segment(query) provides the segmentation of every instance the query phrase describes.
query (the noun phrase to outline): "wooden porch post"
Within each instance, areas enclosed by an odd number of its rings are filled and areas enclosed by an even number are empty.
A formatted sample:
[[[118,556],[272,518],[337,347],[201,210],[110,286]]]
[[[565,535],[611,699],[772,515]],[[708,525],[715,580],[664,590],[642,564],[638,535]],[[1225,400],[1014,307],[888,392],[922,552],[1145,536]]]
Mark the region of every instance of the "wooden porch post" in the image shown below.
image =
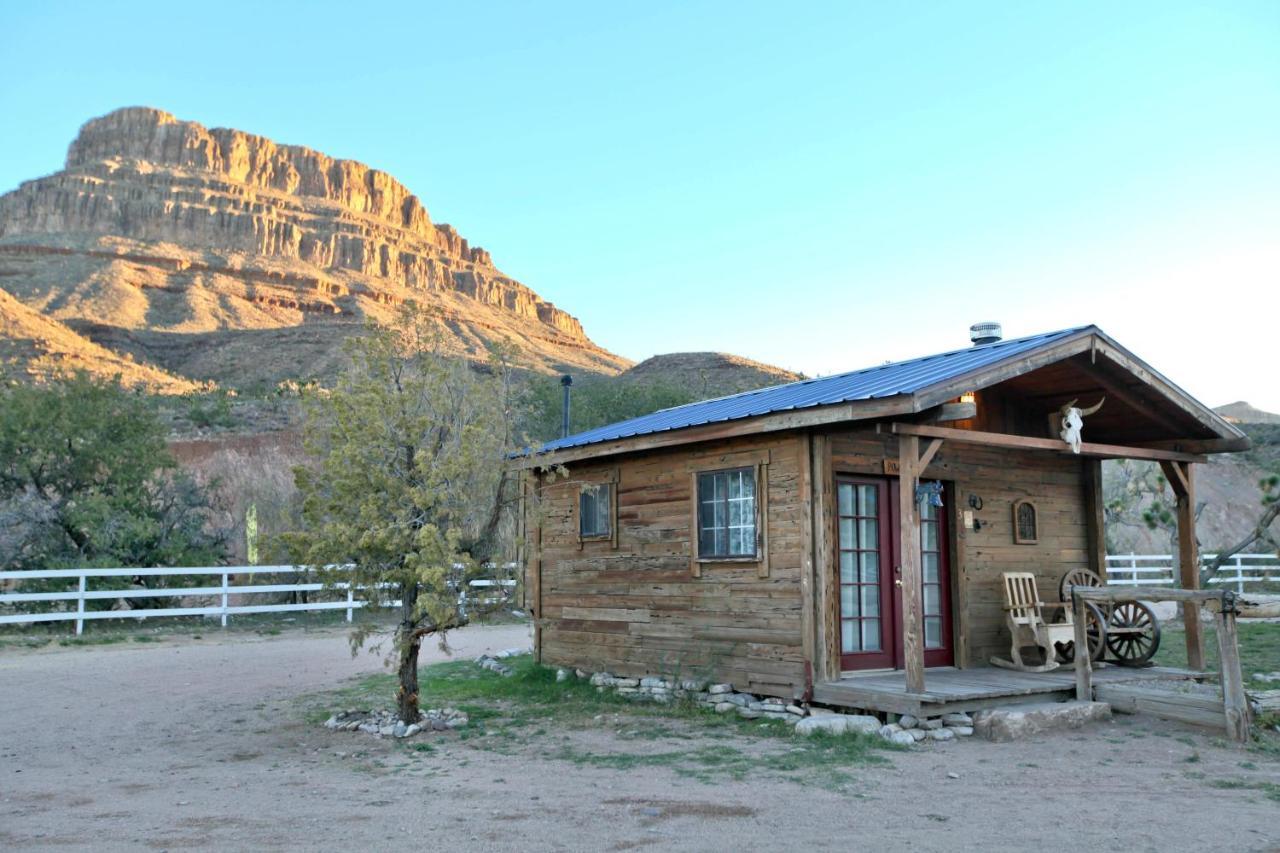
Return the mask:
[[[906,690],[910,693],[923,693],[925,686],[924,663],[924,651],[922,639],[921,576],[921,550],[919,512],[915,492],[921,465],[918,437],[912,435],[899,435],[899,468],[900,572],[896,582],[900,587],[903,618],[902,633]]]
[[[1106,556],[1105,524],[1104,511],[1105,504],[1102,492],[1102,459],[1086,458],[1081,461],[1084,467],[1084,502],[1088,552],[1088,567],[1106,583],[1108,579]]]
[[[1182,589],[1200,590],[1200,564],[1195,529],[1195,505],[1194,470],[1190,462],[1162,461],[1161,466],[1177,497],[1177,528],[1179,547],[1179,566]],[[1195,602],[1184,602],[1183,611],[1188,667],[1194,670],[1204,670],[1204,646],[1200,620],[1200,608]]]

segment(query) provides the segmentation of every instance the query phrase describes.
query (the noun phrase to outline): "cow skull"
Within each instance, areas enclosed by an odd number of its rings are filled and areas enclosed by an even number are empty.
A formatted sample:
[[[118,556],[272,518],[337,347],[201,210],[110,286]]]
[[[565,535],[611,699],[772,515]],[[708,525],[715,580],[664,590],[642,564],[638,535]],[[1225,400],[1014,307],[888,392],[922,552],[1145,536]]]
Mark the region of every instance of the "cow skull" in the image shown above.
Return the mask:
[[[1079,454],[1081,450],[1083,418],[1097,412],[1102,406],[1105,401],[1105,395],[1096,405],[1083,410],[1076,407],[1077,400],[1073,400],[1063,406],[1059,411],[1061,425],[1059,432],[1060,438],[1071,447],[1073,453]]]

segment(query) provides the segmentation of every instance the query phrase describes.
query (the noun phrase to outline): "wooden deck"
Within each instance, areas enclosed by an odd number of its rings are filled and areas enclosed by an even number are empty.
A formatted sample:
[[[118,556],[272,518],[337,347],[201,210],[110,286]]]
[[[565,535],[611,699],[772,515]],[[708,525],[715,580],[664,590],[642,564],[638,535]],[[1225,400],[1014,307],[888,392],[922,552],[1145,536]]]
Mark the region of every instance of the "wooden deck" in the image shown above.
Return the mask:
[[[954,711],[972,711],[1030,701],[1072,699],[1075,695],[1075,673],[1072,667],[1065,666],[1047,673],[1026,673],[990,667],[981,667],[961,670],[948,667],[927,670],[924,693],[907,693],[904,671],[880,672],[847,676],[837,681],[820,682],[814,685],[814,701],[833,706],[920,716],[932,716]],[[1207,673],[1164,667],[1130,668],[1110,665],[1093,671],[1094,686],[1122,682],[1147,682],[1163,680],[1202,680]]]

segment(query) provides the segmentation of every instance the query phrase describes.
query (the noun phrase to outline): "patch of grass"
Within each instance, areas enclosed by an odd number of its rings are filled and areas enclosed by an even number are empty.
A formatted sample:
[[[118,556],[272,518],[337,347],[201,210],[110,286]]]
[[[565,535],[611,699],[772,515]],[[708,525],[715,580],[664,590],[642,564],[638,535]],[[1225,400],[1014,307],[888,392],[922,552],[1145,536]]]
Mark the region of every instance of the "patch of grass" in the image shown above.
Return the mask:
[[[1280,801],[1280,784],[1268,782],[1239,779],[1215,779],[1208,782],[1212,788],[1223,789],[1255,790],[1262,792],[1269,800]]]
[[[715,714],[690,702],[675,702],[665,705],[629,700],[610,691],[601,692],[584,680],[555,681],[555,670],[538,665],[527,655],[505,661],[515,672],[506,678],[462,660],[424,666],[419,673],[422,708],[455,707],[468,713],[472,725],[457,733],[457,741],[470,747],[506,754],[536,748],[542,756],[583,766],[616,769],[665,766],[680,775],[707,782],[765,772],[804,783],[838,785],[851,781],[850,768],[889,763],[885,753],[901,749],[872,736],[818,734],[811,737],[796,737],[791,727],[777,720],[746,720],[735,714]],[[389,706],[397,686],[392,674],[381,673],[361,678],[337,690],[311,697],[305,719],[318,724],[337,708],[376,708]],[[564,742],[566,729],[591,729],[607,715],[609,727],[622,729],[614,737],[620,749],[584,749]],[[635,749],[637,742],[686,741],[677,748]]]
[[[83,646],[106,645],[124,642],[128,638],[124,635],[80,635],[82,636],[63,637],[58,640],[58,645],[71,647],[76,646]]]
[[[144,643],[157,642],[157,638],[153,636],[140,634],[133,637],[134,642]]]
[[[1274,624],[1240,622],[1237,627],[1242,671],[1247,687],[1262,689],[1274,689],[1276,684],[1253,680],[1254,674],[1280,671],[1280,632]],[[1187,663],[1184,630],[1179,627],[1163,627],[1161,645],[1154,662],[1162,666],[1185,667]],[[1211,625],[1205,625],[1203,631],[1205,648],[1206,666],[1211,670],[1217,670],[1219,664],[1216,632]]]
[[[727,745],[710,745],[687,749],[637,753],[623,752],[588,752],[571,747],[564,747],[548,756],[583,766],[604,767],[621,770],[660,766],[670,767],[677,774],[709,783],[724,777],[739,780],[763,771],[784,776],[803,784],[840,785],[852,780],[846,769],[861,765],[888,764],[888,759],[878,753],[882,742],[869,736],[849,734],[836,736],[819,733],[810,737],[798,738],[784,751],[771,750],[758,754]]]

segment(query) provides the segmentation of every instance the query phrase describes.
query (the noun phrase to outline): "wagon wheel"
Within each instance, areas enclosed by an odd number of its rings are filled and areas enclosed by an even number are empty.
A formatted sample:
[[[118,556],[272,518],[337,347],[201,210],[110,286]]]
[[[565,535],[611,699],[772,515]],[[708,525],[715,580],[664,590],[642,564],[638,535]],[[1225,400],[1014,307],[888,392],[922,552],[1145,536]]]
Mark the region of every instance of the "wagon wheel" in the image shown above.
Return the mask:
[[[1158,620],[1150,607],[1142,602],[1130,600],[1117,603],[1106,626],[1106,647],[1121,665],[1134,667],[1143,665],[1151,659],[1159,648],[1161,634]]]
[[[1101,587],[1105,585],[1102,578],[1096,573],[1088,569],[1078,568],[1067,572],[1062,578],[1059,586],[1060,600],[1069,604],[1072,604],[1071,591],[1071,586]]]
[[[1092,602],[1085,602],[1086,636],[1090,660],[1095,663],[1101,660],[1105,649],[1107,620],[1100,609]],[[1065,662],[1070,663],[1074,661],[1074,642],[1060,643],[1060,652]]]

